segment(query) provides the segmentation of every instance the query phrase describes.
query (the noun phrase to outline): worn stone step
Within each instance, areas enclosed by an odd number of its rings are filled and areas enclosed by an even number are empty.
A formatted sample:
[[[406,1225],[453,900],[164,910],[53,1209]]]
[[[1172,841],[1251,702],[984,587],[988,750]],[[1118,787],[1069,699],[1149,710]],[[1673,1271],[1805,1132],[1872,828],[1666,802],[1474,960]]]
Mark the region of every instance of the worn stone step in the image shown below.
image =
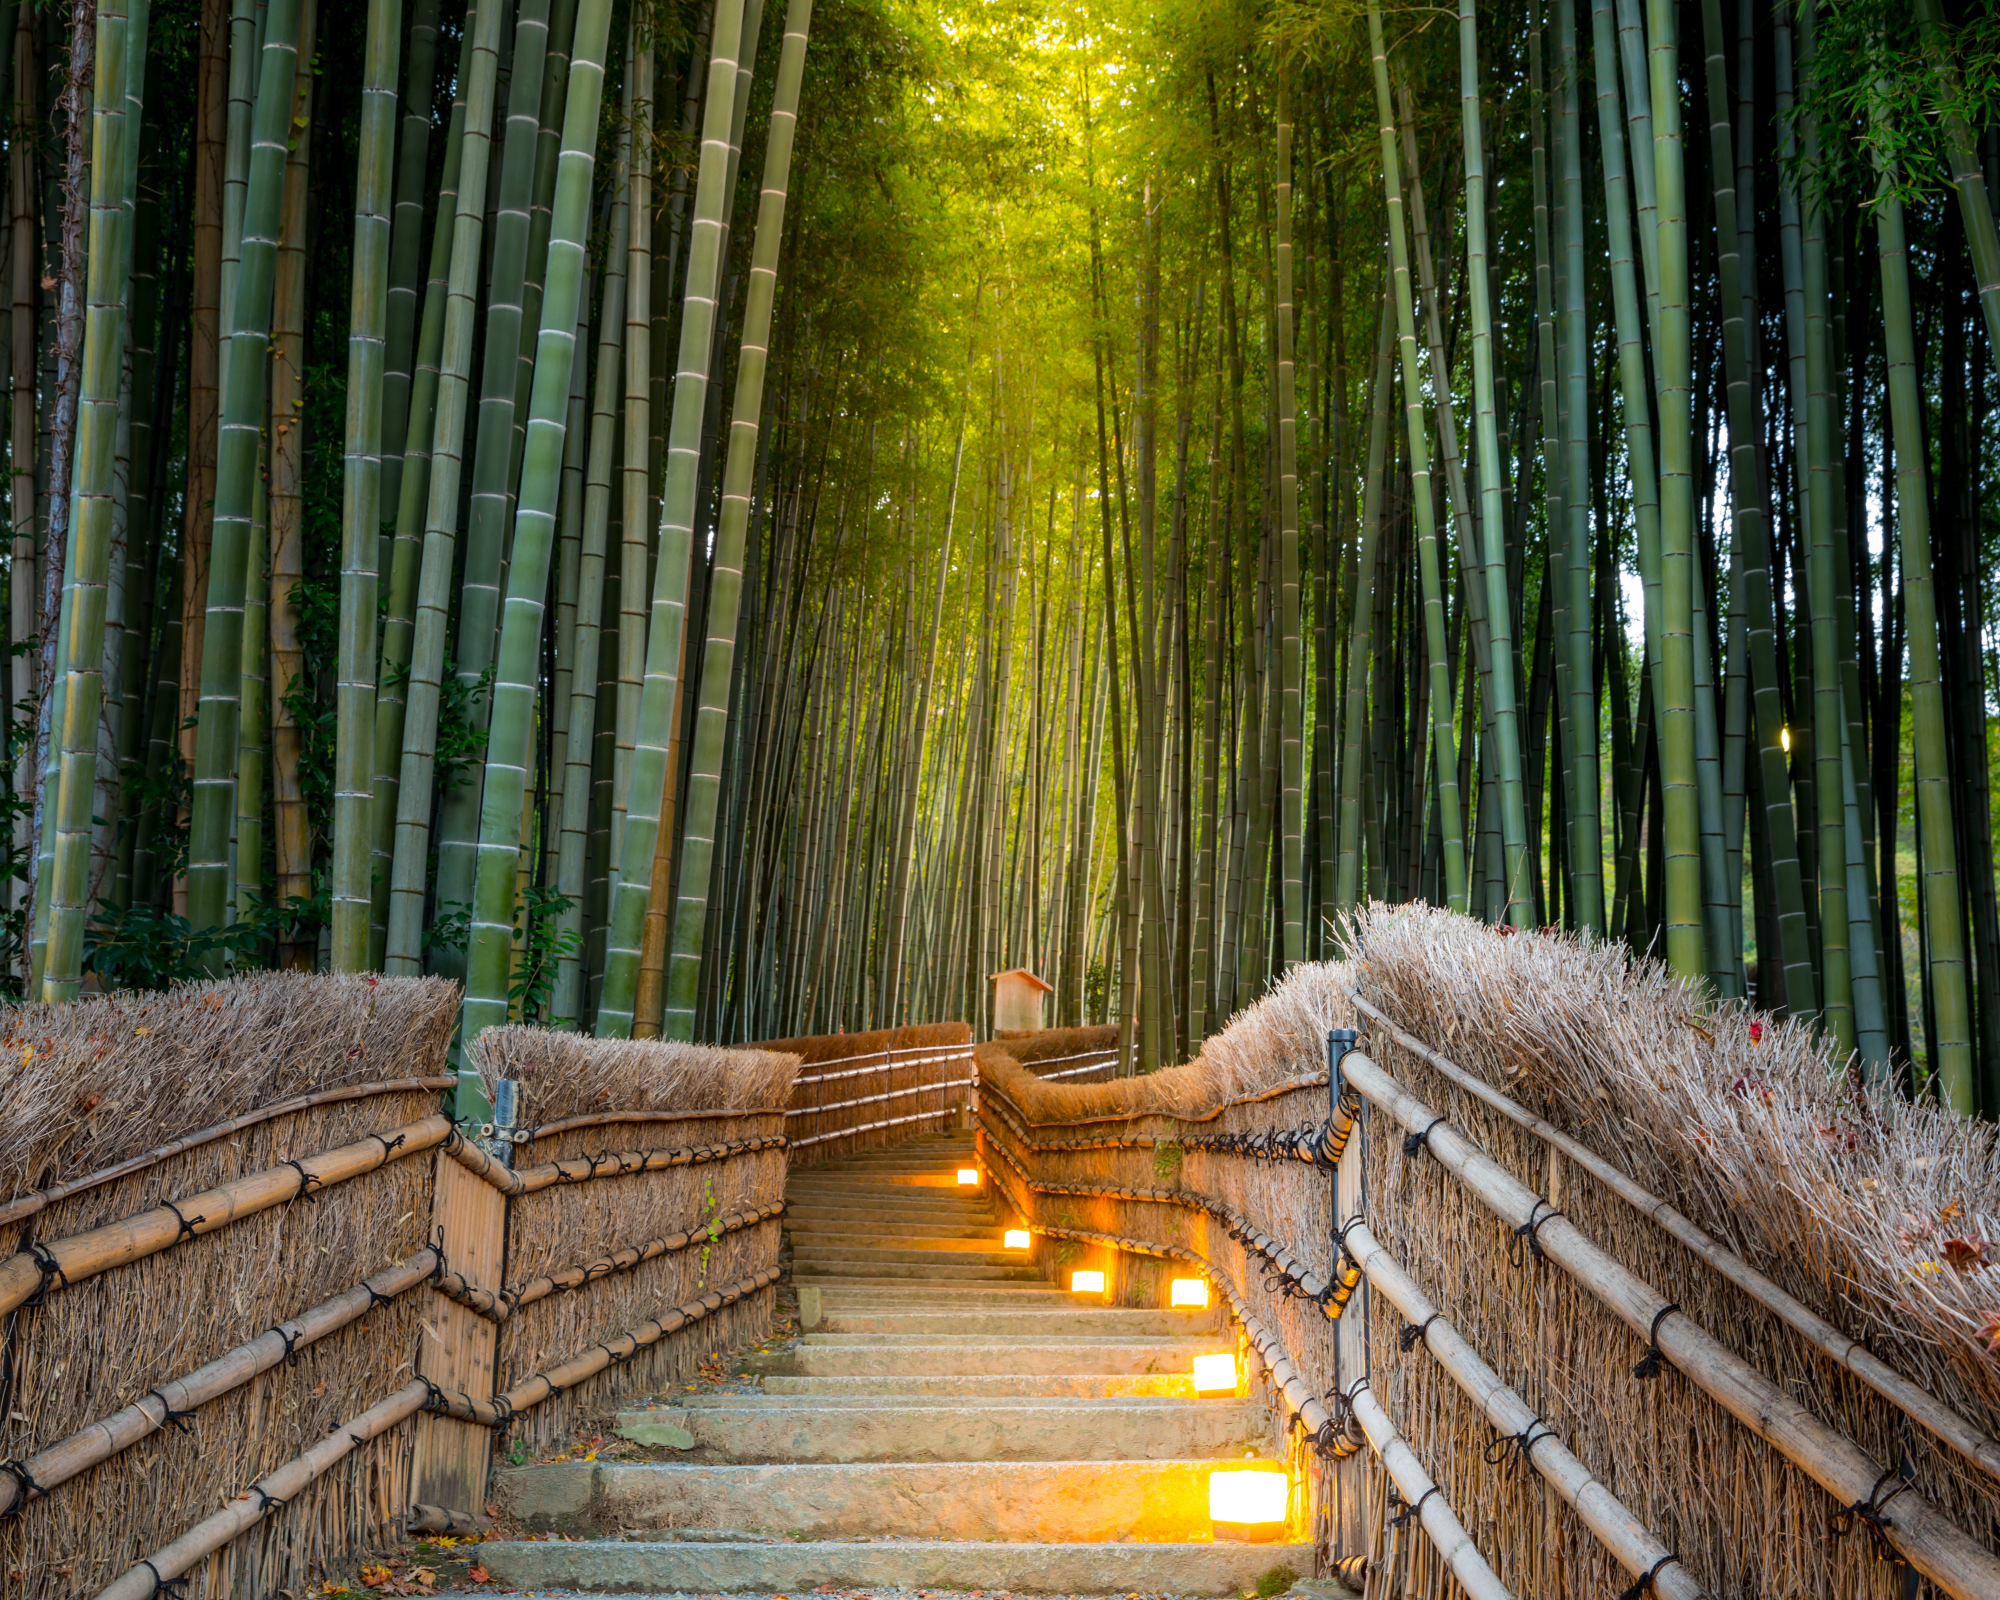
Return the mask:
[[[1038,1351],[1079,1344],[1095,1347],[1143,1346],[1149,1348],[1171,1348],[1188,1358],[1222,1347],[1219,1339],[1190,1334],[1183,1328],[1170,1328],[1163,1334],[1111,1324],[1079,1332],[1051,1329],[1038,1339],[1024,1339],[1014,1330],[985,1334],[957,1328],[946,1331],[897,1330],[846,1332],[821,1328],[802,1334],[799,1344],[805,1348],[884,1345],[916,1352],[946,1349],[1025,1345]],[[1109,1319],[1111,1312],[1082,1312],[1082,1317]]]
[[[1023,1253],[1006,1251],[977,1241],[944,1241],[904,1240],[880,1246],[864,1242],[821,1243],[808,1235],[793,1238],[793,1262],[804,1266],[823,1261],[867,1262],[881,1265],[922,1266],[936,1259],[952,1266],[977,1266],[1005,1269],[1025,1267],[1027,1261]]]
[[[985,1193],[990,1187],[983,1174],[978,1185],[959,1185],[955,1169],[941,1164],[918,1171],[904,1172],[889,1170],[861,1173],[829,1173],[817,1168],[813,1179],[788,1179],[788,1189],[796,1185],[803,1192],[815,1189],[829,1190],[840,1187],[856,1190],[909,1188],[955,1190],[967,1193]],[[964,1165],[971,1168],[974,1164],[967,1160]]]
[[[1074,1297],[1065,1291],[1029,1282],[998,1281],[985,1284],[959,1282],[924,1286],[920,1280],[890,1280],[858,1288],[850,1286],[855,1280],[821,1279],[818,1284],[825,1313],[848,1312],[858,1313],[1008,1309],[1062,1309],[1074,1306]],[[807,1279],[811,1274],[800,1272],[797,1277]]]
[[[916,1200],[906,1204],[853,1200],[792,1193],[787,1196],[787,1220],[798,1218],[824,1223],[846,1221],[860,1229],[898,1222],[932,1224],[953,1223],[1001,1225],[1002,1211],[983,1201],[943,1195],[934,1200]],[[921,1197],[922,1191],[905,1191]]]
[[[991,1308],[939,1307],[927,1310],[848,1310],[837,1306],[825,1309],[813,1334],[850,1335],[949,1335],[968,1338],[1024,1336],[1034,1340],[1066,1336],[1188,1338],[1212,1334],[1208,1312],[1196,1323],[1185,1313],[1115,1308],[1072,1307],[1022,1311]]]
[[[595,1593],[802,1593],[823,1585],[838,1589],[1009,1591],[1026,1594],[1162,1594],[1236,1597],[1246,1590],[1273,1592],[1282,1585],[1281,1570],[1298,1576],[1311,1572],[1313,1555],[1310,1545],[1219,1543],[996,1543],[977,1541],[722,1542],[594,1540],[569,1542],[492,1541],[480,1546],[480,1560],[498,1582],[516,1589],[567,1589]]]
[[[803,1345],[795,1350],[746,1355],[739,1369],[779,1375],[876,1377],[915,1372],[939,1374],[1070,1374],[1191,1373],[1192,1355],[1216,1348],[1140,1341],[1116,1342],[1070,1341],[1035,1345],[1019,1339],[987,1342],[944,1342],[923,1348],[901,1343]]]
[[[784,1221],[785,1232],[820,1239],[974,1239],[990,1247],[999,1245],[1004,1229],[1000,1224],[980,1218],[933,1220],[865,1220],[857,1217],[788,1213]]]
[[[770,1391],[708,1391],[664,1395],[636,1409],[757,1410],[785,1404],[838,1409],[875,1407],[998,1408],[1040,1403],[1063,1396],[1053,1392],[1048,1395],[887,1393],[873,1380],[856,1380],[866,1383],[865,1389],[835,1393],[809,1392],[803,1395]],[[1175,1415],[1186,1411],[1185,1398],[1159,1394],[1130,1394],[1094,1397],[1119,1400],[1120,1404],[1155,1407]],[[1233,1404],[1233,1399],[1202,1399],[1202,1407]],[[1076,1378],[1050,1378],[1050,1386],[1078,1383]],[[837,1384],[847,1380],[783,1380]],[[1116,1380],[1133,1385],[1142,1381],[1137,1377]],[[774,1378],[765,1380],[767,1384],[782,1381]]]
[[[703,1458],[735,1463],[1110,1460],[1151,1461],[1238,1456],[1261,1443],[1269,1428],[1262,1407],[1249,1402],[1204,1403],[1180,1401],[1050,1399],[978,1406],[883,1402],[871,1407],[817,1405],[808,1397],[772,1397],[742,1408],[660,1408],[619,1413],[615,1433],[638,1444],[701,1452]]]
[[[837,1374],[769,1374],[760,1379],[764,1393],[774,1395],[840,1396],[872,1400],[881,1396],[1006,1399],[1026,1397],[1194,1397],[1191,1371],[1144,1373],[1058,1373],[1034,1372],[925,1374],[900,1373],[861,1375]]]
[[[715,1528],[742,1529],[801,1538],[887,1537],[1050,1542],[1196,1542],[1209,1536],[1208,1477],[1218,1464],[1207,1460],[896,1462],[847,1464],[705,1465],[597,1462],[506,1469],[494,1474],[494,1496],[506,1514],[532,1531],[596,1532]]]
[[[1024,1262],[990,1265],[942,1260],[931,1254],[906,1263],[884,1258],[888,1253],[877,1256],[812,1256],[794,1277],[885,1278],[944,1279],[958,1281],[1043,1281],[1033,1266]]]

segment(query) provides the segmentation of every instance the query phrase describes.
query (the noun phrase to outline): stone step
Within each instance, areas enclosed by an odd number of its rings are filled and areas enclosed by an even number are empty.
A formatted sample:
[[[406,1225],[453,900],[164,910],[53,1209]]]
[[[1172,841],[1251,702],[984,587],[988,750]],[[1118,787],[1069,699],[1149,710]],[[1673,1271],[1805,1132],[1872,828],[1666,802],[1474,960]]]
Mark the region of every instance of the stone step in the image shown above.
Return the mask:
[[[1015,1373],[846,1375],[842,1374],[771,1374],[761,1378],[762,1389],[768,1395],[804,1395],[874,1400],[880,1396],[997,1399],[1032,1397],[1194,1397],[1191,1371],[1153,1373]]]
[[[1012,1329],[988,1335],[962,1329],[923,1332],[906,1330],[848,1332],[820,1329],[804,1333],[799,1341],[802,1348],[889,1346],[916,1352],[1026,1345],[1039,1351],[1077,1344],[1098,1347],[1142,1346],[1177,1350],[1187,1359],[1219,1349],[1223,1341],[1213,1336],[1204,1337],[1174,1326],[1162,1334],[1114,1325],[1088,1328],[1084,1333],[1050,1328],[1042,1337],[1027,1341]],[[1093,1322],[1108,1315],[1102,1312],[1081,1313]]]
[[[922,1407],[950,1410],[956,1408],[1000,1408],[1039,1403],[1077,1392],[1056,1387],[1086,1381],[1074,1378],[1051,1378],[1049,1395],[887,1393],[876,1380],[851,1380],[866,1386],[854,1391],[785,1393],[774,1391],[712,1391],[667,1395],[647,1403],[639,1412],[666,1409],[720,1410],[760,1410],[783,1404],[836,1409]],[[1186,1411],[1185,1396],[1134,1393],[1083,1398],[1116,1399],[1123,1405],[1155,1407],[1176,1416]],[[784,1382],[836,1385],[850,1380],[784,1380],[769,1378],[765,1384]],[[1203,1408],[1236,1403],[1231,1399],[1202,1399]],[[1115,1380],[1129,1385],[1156,1381],[1134,1377]],[[966,1382],[1005,1382],[998,1379],[970,1379]]]
[[[1161,1461],[897,1462],[853,1464],[703,1465],[583,1462],[496,1471],[493,1493],[503,1512],[532,1531],[591,1533],[714,1528],[780,1534],[797,1539],[880,1537],[1047,1542],[1196,1542],[1211,1536],[1207,1481],[1218,1462],[1186,1459]]]
[[[1280,1572],[1309,1575],[1314,1560],[1311,1545],[1222,1543],[1012,1543],[925,1540],[836,1542],[670,1541],[487,1542],[479,1547],[479,1558],[496,1580],[515,1589],[560,1589],[599,1593],[649,1591],[661,1595],[740,1592],[801,1594],[823,1585],[842,1590],[975,1590],[1072,1595],[1137,1593],[1236,1597],[1245,1591],[1275,1592],[1285,1584]]]
[[[1102,1343],[1079,1340],[1035,1345],[1019,1340],[974,1343],[949,1341],[918,1349],[903,1343],[805,1345],[791,1351],[746,1354],[738,1369],[774,1375],[880,1377],[916,1372],[938,1375],[1105,1374],[1164,1373],[1191,1375],[1192,1354],[1204,1352],[1201,1347],[1142,1341]]]
[[[968,1195],[985,1193],[989,1186],[983,1174],[979,1184],[960,1184],[955,1169],[929,1168],[911,1172],[884,1171],[861,1174],[830,1174],[814,1179],[788,1178],[787,1188],[802,1192],[844,1190],[859,1192],[875,1189],[891,1190],[912,1188],[957,1191]]]
[[[928,1287],[911,1280],[888,1280],[853,1288],[855,1280],[817,1279],[826,1315],[839,1311],[862,1314],[878,1311],[887,1313],[998,1309],[1066,1309],[1076,1304],[1068,1292],[1026,1282],[948,1283]],[[812,1279],[812,1273],[796,1274],[801,1281]]]
[[[971,1239],[991,1248],[1000,1245],[1004,1227],[980,1218],[928,1221],[890,1220],[867,1220],[857,1217],[788,1213],[783,1221],[786,1232],[819,1240],[843,1239],[864,1242],[874,1239]]]
[[[940,1191],[933,1196],[917,1189],[901,1191],[910,1198],[871,1199],[844,1192],[839,1195],[792,1191],[787,1193],[787,1215],[822,1220],[847,1219],[865,1225],[903,1221],[937,1223],[954,1221],[1000,1223],[1001,1211],[985,1200],[953,1195]]]
[[[816,1405],[810,1397],[772,1397],[742,1408],[663,1408],[619,1413],[615,1432],[638,1444],[702,1452],[702,1459],[739,1463],[800,1462],[953,1462],[1089,1460],[1157,1461],[1238,1456],[1262,1443],[1269,1426],[1261,1406],[1246,1401],[1209,1404],[1181,1401],[1051,1399],[976,1406],[883,1402],[871,1407]]]
[[[1016,1261],[995,1266],[940,1260],[934,1252],[907,1263],[883,1258],[892,1253],[884,1252],[879,1255],[811,1256],[796,1277],[871,1278],[945,1279],[957,1281],[1044,1281],[1031,1264]]]
[[[1022,1311],[983,1308],[939,1307],[929,1310],[860,1310],[856,1302],[840,1302],[825,1308],[814,1334],[853,1335],[955,1335],[974,1339],[1019,1335],[1038,1340],[1056,1336],[1102,1337],[1110,1335],[1185,1338],[1211,1335],[1208,1313],[1196,1313],[1202,1320],[1197,1324],[1188,1313],[1116,1308],[1077,1307]]]
[[[994,1248],[990,1242],[967,1241],[906,1240],[880,1246],[864,1242],[823,1243],[809,1235],[795,1237],[792,1244],[793,1262],[804,1265],[833,1260],[904,1266],[922,1266],[936,1259],[953,1266],[973,1265],[997,1268],[1023,1268],[1028,1264],[1025,1253]]]

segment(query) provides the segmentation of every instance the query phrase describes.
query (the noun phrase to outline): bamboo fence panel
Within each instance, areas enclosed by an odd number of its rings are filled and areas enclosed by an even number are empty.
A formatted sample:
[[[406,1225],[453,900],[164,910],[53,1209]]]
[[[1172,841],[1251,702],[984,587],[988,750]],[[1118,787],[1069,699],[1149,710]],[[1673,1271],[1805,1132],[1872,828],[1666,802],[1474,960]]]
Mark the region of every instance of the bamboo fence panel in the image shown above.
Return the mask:
[[[857,1034],[833,1034],[765,1042],[749,1048],[795,1054],[801,1062],[785,1117],[792,1166],[811,1165],[903,1141],[950,1124],[972,1100],[977,1078],[970,1027],[960,1022],[916,1025]]]

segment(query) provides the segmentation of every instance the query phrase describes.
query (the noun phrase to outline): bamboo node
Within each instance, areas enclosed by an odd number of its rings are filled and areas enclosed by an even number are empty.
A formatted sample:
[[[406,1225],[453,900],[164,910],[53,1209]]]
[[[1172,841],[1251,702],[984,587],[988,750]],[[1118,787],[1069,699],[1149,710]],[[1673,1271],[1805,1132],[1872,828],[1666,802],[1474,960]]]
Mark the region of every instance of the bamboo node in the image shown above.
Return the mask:
[[[1680,1307],[1675,1303],[1668,1303],[1660,1308],[1653,1318],[1648,1333],[1648,1347],[1646,1353],[1633,1369],[1633,1377],[1640,1379],[1650,1379],[1658,1376],[1664,1356],[1658,1342],[1658,1331],[1662,1322],[1667,1315],[1679,1311]]]

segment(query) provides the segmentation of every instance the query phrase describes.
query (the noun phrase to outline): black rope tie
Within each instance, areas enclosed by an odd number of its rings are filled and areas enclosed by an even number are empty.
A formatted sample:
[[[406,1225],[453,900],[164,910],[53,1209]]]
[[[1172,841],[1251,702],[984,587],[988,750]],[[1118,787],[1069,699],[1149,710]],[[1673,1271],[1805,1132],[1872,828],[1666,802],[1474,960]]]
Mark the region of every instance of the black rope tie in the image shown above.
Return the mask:
[[[270,1331],[276,1334],[284,1344],[285,1350],[283,1361],[286,1365],[296,1367],[298,1359],[297,1345],[304,1331],[294,1325],[289,1332],[284,1324],[274,1325]]]
[[[1442,1313],[1434,1311],[1420,1323],[1405,1323],[1398,1334],[1398,1343],[1401,1353],[1408,1354],[1424,1340],[1428,1327],[1440,1317]]]
[[[173,1213],[179,1225],[179,1230],[171,1243],[178,1244],[181,1240],[195,1236],[195,1226],[208,1220],[202,1215],[197,1215],[191,1219],[185,1216],[173,1202],[162,1201],[161,1206]]]
[[[142,1559],[139,1564],[145,1567],[154,1581],[149,1600],[154,1600],[162,1594],[185,1598],[191,1579],[187,1576],[168,1579],[162,1576],[151,1559]]]
[[[1420,1132],[1406,1134],[1402,1142],[1403,1153],[1407,1159],[1413,1159],[1428,1149],[1428,1141],[1434,1128],[1448,1119],[1444,1115],[1438,1115]]]
[[[293,1198],[317,1199],[317,1189],[323,1186],[323,1180],[316,1175],[308,1172],[298,1160],[290,1158],[283,1158],[275,1164],[292,1167],[299,1177],[299,1187]]]
[[[283,1509],[288,1503],[287,1499],[272,1495],[259,1484],[253,1484],[248,1492],[259,1499],[258,1514],[260,1518],[267,1516],[275,1510]]]
[[[1638,1576],[1630,1587],[1621,1592],[1617,1600],[1640,1600],[1649,1592],[1656,1592],[1656,1577],[1663,1568],[1679,1559],[1675,1553],[1670,1552],[1661,1557],[1649,1568]]]
[[[1879,1476],[1865,1499],[1849,1505],[1830,1519],[1830,1528],[1837,1535],[1846,1535],[1859,1523],[1865,1523],[1878,1539],[1883,1539],[1886,1520],[1883,1513],[1896,1496],[1913,1488],[1913,1484],[1896,1468],[1890,1468]],[[1900,1478],[1904,1479],[1884,1497],[1881,1492],[1886,1484]]]
[[[445,1412],[449,1409],[445,1394],[434,1381],[427,1376],[419,1374],[418,1381],[424,1385],[426,1396],[422,1409],[429,1412]]]
[[[1540,1259],[1544,1253],[1538,1241],[1539,1228],[1564,1213],[1544,1200],[1536,1198],[1528,1221],[1513,1230],[1513,1236],[1508,1245],[1509,1265],[1518,1268],[1524,1264],[1524,1258]],[[1527,1244],[1528,1258],[1522,1256],[1521,1246],[1523,1239]]]
[[[1390,1519],[1392,1524],[1399,1528],[1420,1517],[1421,1510],[1425,1502],[1433,1495],[1441,1492],[1441,1486],[1434,1484],[1415,1501],[1407,1503],[1402,1511]]]
[[[393,1297],[380,1293],[369,1280],[363,1280],[359,1286],[368,1294],[370,1303],[367,1311],[363,1315],[371,1314],[374,1309],[393,1305]]]
[[[383,1146],[384,1158],[385,1163],[393,1157],[395,1151],[406,1142],[406,1135],[399,1133],[392,1139],[387,1138],[381,1134],[375,1133],[367,1136],[374,1139]]]
[[[1530,1463],[1532,1447],[1543,1439],[1555,1436],[1555,1431],[1539,1419],[1534,1419],[1520,1434],[1496,1436],[1483,1451],[1483,1459],[1490,1465],[1499,1466],[1505,1462],[1510,1448],[1518,1450],[1517,1463]]]
[[[159,1426],[163,1429],[171,1424],[184,1433],[193,1433],[192,1419],[195,1413],[191,1410],[176,1410],[167,1399],[162,1390],[155,1389],[147,1392],[149,1396],[157,1399],[160,1403],[163,1413]]]
[[[52,1283],[65,1288],[69,1287],[69,1282],[59,1261],[46,1244],[32,1243],[25,1248],[35,1262],[40,1274],[40,1280],[34,1293],[23,1305],[29,1307],[39,1307],[46,1304],[47,1293]]]
[[[610,1364],[614,1366],[632,1358],[632,1354],[636,1354],[636,1347],[634,1352],[622,1355],[612,1349],[606,1344],[600,1342],[596,1347],[605,1353]]]
[[[1640,1379],[1650,1379],[1659,1376],[1664,1356],[1658,1341],[1658,1331],[1665,1316],[1680,1310],[1676,1303],[1668,1303],[1660,1308],[1653,1318],[1648,1333],[1648,1347],[1644,1355],[1633,1369],[1633,1377]]]
[[[18,1486],[19,1492],[15,1504],[6,1514],[11,1516],[23,1509],[34,1498],[48,1498],[49,1490],[37,1483],[25,1462],[18,1459],[0,1460],[0,1471],[14,1478]]]

